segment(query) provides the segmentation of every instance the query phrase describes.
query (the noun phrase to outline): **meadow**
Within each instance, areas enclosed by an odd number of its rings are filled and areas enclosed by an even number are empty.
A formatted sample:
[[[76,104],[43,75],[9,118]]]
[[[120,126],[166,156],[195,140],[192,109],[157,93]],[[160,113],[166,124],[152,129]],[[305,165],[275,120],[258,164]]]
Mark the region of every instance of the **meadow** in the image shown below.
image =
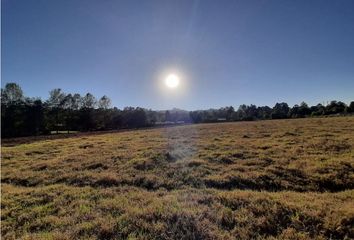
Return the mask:
[[[354,117],[331,117],[327,118],[315,118],[208,124],[201,124],[100,134],[90,134],[54,139],[31,138],[27,141],[14,142],[6,141],[2,142],[1,197],[1,234],[3,239],[354,239]]]

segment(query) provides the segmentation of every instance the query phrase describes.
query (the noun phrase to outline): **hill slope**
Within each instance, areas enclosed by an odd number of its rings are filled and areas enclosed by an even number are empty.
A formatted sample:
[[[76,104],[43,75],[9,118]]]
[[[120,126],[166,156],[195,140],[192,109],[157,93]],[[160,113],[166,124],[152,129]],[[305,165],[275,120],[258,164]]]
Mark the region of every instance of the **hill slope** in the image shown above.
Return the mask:
[[[248,239],[252,238],[303,239],[350,238],[354,237],[353,225],[354,221],[354,117],[341,118],[325,118],[193,125],[177,127],[74,137],[65,139],[46,140],[2,148],[2,217],[2,236],[6,239],[26,238],[31,239],[127,239]]]

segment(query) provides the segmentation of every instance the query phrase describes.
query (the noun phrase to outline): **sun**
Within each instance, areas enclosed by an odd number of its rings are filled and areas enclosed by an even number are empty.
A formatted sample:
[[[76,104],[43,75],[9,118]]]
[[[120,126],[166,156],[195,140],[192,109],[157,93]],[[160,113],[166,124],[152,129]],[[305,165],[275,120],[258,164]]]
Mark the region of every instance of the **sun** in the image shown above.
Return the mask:
[[[180,82],[180,81],[179,77],[175,74],[170,74],[166,77],[165,82],[166,86],[169,88],[174,88],[178,87],[178,86]]]

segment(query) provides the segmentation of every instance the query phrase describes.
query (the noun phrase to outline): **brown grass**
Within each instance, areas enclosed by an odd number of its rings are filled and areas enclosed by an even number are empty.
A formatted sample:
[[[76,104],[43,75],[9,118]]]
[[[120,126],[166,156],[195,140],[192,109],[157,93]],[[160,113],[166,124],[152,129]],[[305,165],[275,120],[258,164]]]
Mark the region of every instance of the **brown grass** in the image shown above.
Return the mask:
[[[38,141],[22,141],[18,144],[2,146],[2,159],[1,234],[4,239],[330,239],[349,239],[354,237],[354,117],[349,117],[268,121],[196,125],[95,135],[85,135],[59,139],[45,139]]]

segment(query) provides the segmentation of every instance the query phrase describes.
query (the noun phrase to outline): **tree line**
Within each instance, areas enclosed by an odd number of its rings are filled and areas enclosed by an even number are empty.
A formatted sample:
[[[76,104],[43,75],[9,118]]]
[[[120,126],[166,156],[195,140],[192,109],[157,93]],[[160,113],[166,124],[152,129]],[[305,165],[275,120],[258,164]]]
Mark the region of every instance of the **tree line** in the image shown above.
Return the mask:
[[[287,103],[278,103],[272,108],[266,106],[258,107],[254,105],[242,105],[236,110],[231,106],[218,109],[214,109],[194,111],[187,111],[178,109],[174,109],[166,111],[155,111],[138,107],[126,107],[122,110],[111,106],[111,100],[106,95],[98,99],[90,93],[88,93],[82,96],[77,93],[65,93],[60,89],[53,89],[49,94],[49,98],[43,102],[40,98],[32,98],[24,96],[22,89],[17,83],[7,83],[1,91],[1,125],[2,137],[6,138],[10,137],[29,136],[57,133],[60,131],[95,131],[133,128],[150,127],[158,125],[163,125],[181,123],[201,123],[225,121],[247,121],[269,119],[299,118],[303,117],[328,115],[354,113],[354,101],[348,105],[339,101],[332,101],[325,106],[321,104],[309,107],[306,103],[289,107]]]
[[[231,106],[218,109],[203,110],[190,112],[192,122],[196,123],[224,121],[242,121],[265,120],[276,119],[299,118],[321,116],[340,114],[354,114],[354,100],[348,105],[340,101],[332,101],[325,106],[321,104],[318,104],[314,106],[308,106],[304,101],[299,105],[295,105],[291,108],[286,102],[276,103],[273,108],[266,106],[247,105],[243,104],[236,110]]]

